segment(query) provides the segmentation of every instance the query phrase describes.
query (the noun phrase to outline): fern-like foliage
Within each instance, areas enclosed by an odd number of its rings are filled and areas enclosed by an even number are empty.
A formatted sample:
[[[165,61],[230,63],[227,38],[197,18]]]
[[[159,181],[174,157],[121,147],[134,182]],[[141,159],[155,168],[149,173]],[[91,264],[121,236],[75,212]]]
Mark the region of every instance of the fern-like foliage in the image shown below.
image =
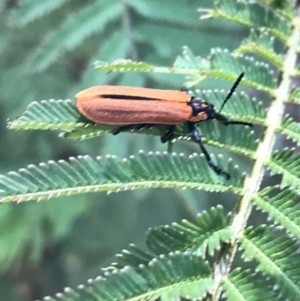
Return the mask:
[[[226,160],[219,156],[213,156],[213,160],[232,175],[229,181],[213,173],[202,155],[195,154],[189,156],[173,153],[142,153],[122,159],[115,156],[93,158],[88,155],[33,165],[0,176],[0,197],[2,202],[16,202],[48,199],[63,195],[90,193],[97,191],[116,192],[126,190],[153,188],[189,188],[212,192],[227,192],[236,196],[237,204],[228,216],[221,205],[199,214],[195,223],[185,220],[181,222],[149,229],[146,239],[148,251],[133,245],[116,256],[116,261],[103,270],[102,275],[77,289],[67,289],[55,298],[47,297],[46,300],[155,300],[159,298],[164,301],[181,299],[219,300],[222,293],[227,300],[300,300],[300,261],[299,254],[300,225],[299,215],[300,157],[293,148],[283,148],[281,142],[275,143],[278,133],[299,144],[300,138],[299,120],[284,115],[286,103],[300,104],[300,89],[292,85],[292,77],[299,75],[298,59],[300,40],[300,1],[288,1],[260,0],[254,1],[215,0],[213,8],[199,9],[201,20],[214,18],[225,20],[250,29],[250,35],[233,51],[214,47],[207,57],[196,56],[187,45],[171,66],[165,67],[127,59],[118,59],[110,63],[99,61],[95,64],[97,70],[113,73],[142,72],[153,76],[158,73],[185,75],[185,87],[192,89],[191,93],[214,104],[219,109],[227,94],[225,90],[202,90],[197,85],[206,78],[211,78],[233,82],[242,71],[246,73],[241,85],[260,91],[256,98],[251,98],[244,92],[235,92],[224,109],[224,114],[230,119],[255,124],[255,129],[232,125],[227,127],[215,121],[200,122],[197,126],[203,136],[203,143],[248,158],[247,173],[238,168],[232,159]],[[75,15],[71,15],[58,31],[53,31],[33,54],[30,62],[35,62],[36,70],[44,70],[57,58],[60,51],[72,51],[88,36],[110,24],[122,12],[122,6],[126,2],[127,8],[155,19],[167,14],[168,6],[164,1],[153,1],[159,7],[161,15],[155,15],[147,1],[117,1],[112,5],[108,2],[96,1]],[[17,130],[60,130],[63,138],[82,139],[109,134],[114,130],[113,126],[95,124],[80,115],[73,100],[51,100],[31,103],[19,118],[9,122],[9,128]],[[26,5],[19,25],[25,24],[58,6],[63,5],[64,1],[56,1],[30,13]],[[264,187],[262,180],[266,171],[281,176],[275,187]],[[161,136],[167,131],[163,125],[158,127],[145,127],[137,133]],[[264,212],[269,219],[268,225],[255,226],[251,219],[258,211]],[[189,139],[189,130],[184,123],[176,129],[174,139]],[[190,19],[179,19],[181,9],[189,10],[179,2],[175,1],[174,5],[178,15],[176,22],[190,24]],[[74,22],[81,24],[80,30],[73,32]],[[238,259],[240,266],[232,271],[233,262]],[[244,268],[243,262],[251,262],[251,266]],[[28,1],[24,3],[29,7],[35,2]]]
[[[271,285],[266,289],[266,282],[261,278],[263,277],[258,277],[257,273],[252,273],[251,271],[247,270],[242,271],[241,269],[237,269],[232,271],[229,276],[223,279],[224,294],[227,300],[231,301],[254,300],[276,300],[277,296],[272,290]]]
[[[290,23],[295,13],[294,11],[289,8],[284,10],[287,14],[289,16],[289,20],[283,16],[280,11],[274,10],[271,6],[267,5],[263,6],[259,3],[255,3],[255,1],[244,1],[237,3],[233,0],[226,1],[224,0],[215,1],[215,6],[213,10],[202,10],[203,13],[201,17],[204,18],[220,18],[242,24],[248,27],[260,29],[263,28],[268,31],[271,35],[285,43],[288,41],[287,38],[290,34]],[[267,18],[261,18],[259,12],[267,14]]]
[[[68,0],[58,0],[50,1],[52,0],[47,0],[42,3],[39,1],[22,1],[21,5],[20,6],[17,10],[15,10],[11,16],[11,23],[15,24],[17,26],[24,26],[37,19],[45,15],[46,14],[48,14],[62,6]]]
[[[152,153],[147,154],[140,152],[138,156],[132,156],[127,159],[119,159],[115,156],[100,157],[95,159],[89,156],[81,156],[77,158],[70,158],[69,162],[61,160],[57,162],[53,161],[46,163],[42,163],[38,166],[34,165],[30,165],[26,168],[22,168],[17,172],[10,172],[6,175],[0,175],[1,199],[3,201],[41,200],[66,195],[100,191],[115,192],[124,190],[143,189],[152,187],[177,188],[190,188],[203,189],[209,191],[227,191],[237,193],[241,190],[243,179],[240,175],[238,170],[231,160],[227,163],[227,169],[232,173],[232,178],[229,182],[216,175],[208,166],[203,156],[196,154],[186,157],[185,155]],[[222,163],[222,156],[220,156],[218,161]],[[197,172],[202,169],[202,173]]]
[[[281,186],[285,187],[287,186],[292,188],[298,190],[300,186],[299,175],[299,163],[300,157],[298,153],[297,155],[292,157],[293,153],[293,149],[287,149],[282,151],[278,152],[277,151],[273,153],[271,162],[269,164],[271,171],[271,172],[280,174],[283,176],[281,184]]]
[[[295,253],[299,246],[299,244],[293,239],[286,235],[277,236],[276,229],[268,227],[260,226],[254,230],[252,229],[247,229],[244,234],[244,236],[241,241],[241,245],[244,250],[244,255],[246,260],[256,260],[259,264],[257,269],[270,276],[278,286],[283,294],[290,299],[297,299],[300,294],[300,289],[299,285],[300,275],[298,267],[299,255]]]
[[[246,74],[244,82],[250,86],[267,92],[272,93],[272,88],[275,88],[275,80],[272,75],[272,72],[264,62],[256,61],[253,57],[245,56],[241,56],[237,58],[226,49],[221,49],[217,48],[211,50],[211,54],[206,58],[196,57],[189,48],[185,47],[182,56],[177,57],[173,67],[156,67],[143,63],[134,63],[128,60],[122,61],[117,61],[110,64],[102,63],[96,65],[96,69],[112,72],[135,72],[139,71],[183,74],[187,76],[186,87],[194,86],[208,76],[228,80],[234,81],[243,70]]]
[[[300,102],[300,89],[297,87],[293,87],[290,92],[288,99],[289,102],[294,102],[299,104]]]
[[[263,211],[268,213],[270,219],[290,233],[292,233],[295,238],[300,239],[299,216],[299,212],[298,193],[290,189],[286,189],[280,190],[279,187],[267,187],[258,194],[253,200],[257,208]]]
[[[265,59],[270,63],[271,63],[275,66],[282,71],[283,67],[282,55],[275,52],[274,45],[275,38],[268,33],[265,29],[261,30],[257,30],[251,29],[250,35],[235,52],[236,55],[240,55],[246,53],[254,53]]]
[[[299,131],[300,133],[300,127],[299,123],[295,122],[291,117],[287,116],[286,115],[282,122],[282,124],[279,130],[280,133],[282,133],[295,142],[296,142],[298,146],[300,142]]]
[[[185,220],[180,224],[175,223],[171,225],[150,229],[147,234],[147,242],[149,249],[150,249],[157,254],[167,254],[176,251],[184,251],[188,250],[204,257],[207,251],[209,255],[213,255],[216,249],[220,247],[222,241],[227,243],[231,237],[231,232],[229,228],[229,216],[225,216],[222,207],[218,206],[217,208],[212,208],[210,212],[203,212],[197,216],[197,225],[195,225],[186,220]]]
[[[154,300],[160,297],[166,300],[175,300],[184,297],[189,299],[198,298],[206,295],[209,290],[213,287],[213,282],[210,276],[210,270],[208,264],[204,262],[201,257],[187,253],[180,254],[171,254],[167,257],[163,256],[153,259],[146,265],[141,265],[137,268],[127,267],[117,271],[106,272],[104,277],[99,277],[94,280],[90,280],[87,287],[82,285],[75,290],[69,288],[65,290],[65,294],[59,294],[58,298],[63,301],[80,299],[89,300],[132,300]],[[56,298],[46,297],[45,300],[56,300]]]

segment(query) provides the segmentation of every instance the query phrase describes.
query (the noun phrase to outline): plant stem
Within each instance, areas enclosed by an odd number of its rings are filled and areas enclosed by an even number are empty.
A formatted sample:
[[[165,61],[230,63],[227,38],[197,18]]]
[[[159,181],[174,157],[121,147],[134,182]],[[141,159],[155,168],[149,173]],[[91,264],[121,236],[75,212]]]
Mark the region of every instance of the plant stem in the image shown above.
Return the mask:
[[[230,229],[233,231],[233,238],[231,242],[227,244],[224,243],[219,252],[217,261],[214,267],[215,290],[210,294],[209,298],[214,301],[219,300],[221,292],[220,286],[222,279],[228,275],[230,271],[234,257],[236,253],[239,236],[243,233],[252,208],[252,198],[259,191],[266,165],[270,159],[276,136],[276,130],[281,124],[284,112],[284,102],[287,98],[289,94],[291,81],[291,76],[295,68],[297,60],[297,49],[300,42],[300,21],[299,0],[297,6],[298,15],[294,21],[294,27],[289,42],[289,46],[286,51],[283,72],[279,74],[278,87],[276,97],[269,107],[263,136],[258,146],[252,168],[245,181],[244,188],[244,194],[238,202],[235,208]]]

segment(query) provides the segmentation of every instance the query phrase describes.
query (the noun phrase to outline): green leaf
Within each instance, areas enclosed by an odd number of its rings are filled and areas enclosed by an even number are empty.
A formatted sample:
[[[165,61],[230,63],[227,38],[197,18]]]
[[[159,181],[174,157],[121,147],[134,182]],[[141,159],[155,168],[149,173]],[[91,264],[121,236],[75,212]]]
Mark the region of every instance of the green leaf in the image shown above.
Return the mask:
[[[234,53],[238,56],[245,53],[252,53],[257,54],[269,62],[276,66],[279,70],[283,70],[283,59],[282,55],[277,54],[274,50],[274,37],[270,36],[268,32],[264,29],[258,30],[251,29],[250,34],[248,38],[244,40],[240,47],[237,48]]]
[[[300,154],[293,155],[294,150],[287,148],[281,151],[275,151],[272,155],[271,159],[268,163],[268,167],[270,168],[272,174],[282,174],[283,178],[282,177],[281,187],[290,187],[291,189],[295,189],[299,190],[300,186]]]
[[[121,4],[118,2],[109,2],[97,1],[93,4],[88,5],[78,13],[70,15],[63,25],[62,24],[59,30],[55,30],[47,36],[42,44],[34,51],[29,60],[29,63],[31,67],[31,71],[42,71],[47,68],[50,64],[54,62],[61,53],[65,51],[69,51],[74,49],[83,42],[86,38],[95,33],[99,34],[108,24],[120,14],[121,8]]]
[[[116,254],[116,262],[112,263],[109,267],[102,269],[105,271],[113,271],[116,269],[120,270],[121,269],[125,268],[126,266],[130,266],[135,269],[139,269],[142,266],[147,266],[155,257],[154,255],[149,253],[145,251],[133,244],[130,244],[129,248],[125,249],[124,248],[120,254]]]
[[[267,282],[262,279],[257,273],[253,273],[249,270],[242,270],[239,268],[231,272],[228,277],[223,278],[222,283],[222,287],[227,301],[235,301],[256,300],[273,301],[278,300],[272,289],[267,289]]]
[[[80,156],[76,158],[72,158],[68,161],[61,160],[57,162],[53,161],[37,165],[29,165],[28,168],[23,168],[16,172],[10,172],[6,175],[0,175],[0,190],[5,191],[5,195],[0,200],[1,202],[7,201],[18,202],[28,200],[36,200],[49,199],[58,196],[100,191],[115,192],[132,189],[161,188],[187,188],[200,189],[210,191],[229,191],[235,193],[241,192],[241,188],[244,178],[230,160],[225,170],[230,173],[232,179],[226,180],[213,172],[202,155],[195,154],[186,158],[185,155],[152,153],[147,154],[141,153],[137,156],[122,160],[114,156],[110,156],[94,159],[88,156]],[[222,165],[221,155],[216,161],[218,166]]]
[[[300,104],[300,88],[296,87],[293,87],[290,92],[289,97],[287,100],[287,102],[296,103],[296,104]]]
[[[217,49],[212,54],[210,58],[211,64],[215,70],[222,70],[231,71],[231,73],[240,74],[243,70],[245,73],[245,84],[253,87],[259,90],[263,90],[267,92],[271,93],[272,89],[276,87],[275,78],[274,80],[273,74],[268,65],[262,62],[257,61],[252,57],[246,56],[242,56],[235,58],[230,52]]]
[[[300,124],[296,122],[291,118],[287,115],[286,115],[282,122],[281,127],[277,131],[285,135],[289,138],[291,139],[299,145],[300,143]]]
[[[261,102],[254,98],[250,99],[248,95],[244,91],[239,93],[234,93],[223,109],[221,114],[225,114],[230,120],[235,120],[264,125],[265,120],[266,116],[266,111],[263,106],[262,102]],[[212,90],[200,90],[196,89],[194,94],[200,98],[213,104],[217,111],[222,105],[229,91],[220,90],[216,89]]]
[[[201,14],[201,19],[208,18],[220,18],[237,23],[242,24],[251,28],[263,28],[267,31],[273,36],[279,39],[283,42],[287,44],[291,31],[291,25],[290,21],[277,13],[274,10],[266,9],[254,2],[237,2],[234,0],[219,0],[214,2],[214,10],[207,9],[203,9],[199,10]],[[261,17],[261,14],[264,14],[264,17]]]
[[[187,86],[189,87],[197,84],[209,75],[209,76],[226,80],[235,81],[238,75],[245,71],[245,76],[242,83],[260,90],[262,90],[272,94],[276,84],[268,65],[264,63],[256,61],[254,58],[247,56],[234,57],[228,50],[224,50],[217,48],[211,50],[211,53],[207,60],[199,57],[195,57],[193,53],[186,47],[185,47],[182,55],[177,58],[174,65],[176,71],[176,68],[187,69]],[[194,66],[198,66],[198,69],[191,69],[196,67]]]
[[[294,236],[300,241],[300,205],[298,202],[299,197],[298,193],[289,189],[280,190],[278,187],[268,187],[261,191],[258,195],[253,198],[253,201],[258,208],[264,212],[268,214],[269,219],[271,219],[279,225],[286,231]]]
[[[191,87],[197,85],[199,82],[208,77],[212,77],[227,80],[234,82],[239,74],[245,71],[245,76],[243,82],[247,85],[267,92],[273,95],[276,83],[272,72],[267,64],[255,60],[251,57],[243,56],[236,58],[227,50],[216,49],[212,49],[210,56],[206,59],[194,56],[194,55],[188,47],[184,47],[183,54],[177,57],[173,67],[158,67],[142,62],[134,62],[130,60],[117,60],[111,63],[98,62],[95,67],[98,69],[113,72],[144,72],[185,74],[186,76],[186,80],[185,87]]]
[[[79,127],[85,127],[84,119],[83,119],[72,100],[50,100],[48,101],[44,100],[39,102],[35,101],[29,104],[24,113],[20,117],[15,120],[8,123],[8,127],[11,129],[20,130],[44,129],[47,130],[61,130],[66,131],[73,130]]]
[[[259,264],[258,269],[269,277],[273,278],[277,285],[279,291],[289,299],[292,300],[296,300],[300,294],[300,272],[299,265],[300,255],[295,253],[299,248],[299,244],[288,236],[286,235],[279,235],[275,228],[265,226],[261,226],[255,229],[248,228],[245,232],[241,240],[244,251],[245,260],[248,261],[256,260]]]
[[[277,13],[288,19],[292,22],[295,16],[296,16],[296,12],[294,6],[293,0],[292,1],[288,0],[255,0],[270,9],[277,11],[275,12]]]
[[[99,61],[95,62],[95,68],[103,71],[114,72],[131,72],[129,71],[136,72],[153,72],[157,71],[156,67],[147,63],[141,62],[135,62],[131,60],[127,59],[118,59],[110,63],[108,63]]]
[[[20,5],[14,10],[10,16],[10,22],[15,26],[21,27],[26,25],[42,17],[47,14],[48,14],[57,9],[70,0],[45,0],[41,1],[37,0],[25,0],[20,2]]]
[[[165,301],[179,300],[179,298],[200,299],[212,288],[213,284],[208,264],[204,262],[202,258],[193,254],[187,253],[181,254],[173,254],[169,257],[162,256],[154,259],[145,266],[140,266],[138,270],[131,267],[125,267],[121,270],[116,270],[111,273],[106,272],[104,277],[100,276],[94,280],[90,280],[86,286],[82,285],[76,290],[66,289],[63,294],[59,294],[58,298],[51,298],[48,300],[57,300],[61,301],[76,300],[94,300],[109,301],[116,300],[120,301],[153,300],[160,298]]]
[[[187,220],[183,220],[180,224],[176,223],[151,229],[148,230],[146,242],[150,250],[151,250],[157,254],[167,254],[171,252],[184,251],[188,251],[198,255],[204,257],[207,250],[210,256],[214,255],[215,250],[220,248],[221,242],[226,242],[230,239],[232,234],[229,228],[228,229],[230,216],[225,216],[222,206],[212,207],[209,212],[204,211],[197,216],[197,224],[193,224]]]
[[[146,1],[134,0],[126,0],[127,5],[144,17],[149,18],[155,20],[161,20],[187,26],[194,26],[195,22],[193,21],[197,19],[197,12],[189,5],[184,1],[179,0],[172,3],[172,11],[168,2],[157,0],[153,0],[150,2]]]

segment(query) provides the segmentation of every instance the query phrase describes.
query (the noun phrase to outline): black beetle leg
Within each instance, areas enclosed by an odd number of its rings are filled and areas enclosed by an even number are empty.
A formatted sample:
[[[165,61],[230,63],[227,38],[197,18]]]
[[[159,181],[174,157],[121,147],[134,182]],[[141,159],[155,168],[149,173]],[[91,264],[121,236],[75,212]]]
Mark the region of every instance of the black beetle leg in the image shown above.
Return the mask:
[[[144,124],[133,124],[135,125],[130,125],[122,126],[112,131],[112,134],[115,135],[119,134],[121,132],[132,130],[138,130],[144,127],[146,125]]]
[[[188,89],[186,87],[182,87],[180,91],[186,92],[188,95]]]
[[[165,143],[171,139],[175,131],[176,127],[177,126],[173,125],[172,126],[171,125],[169,129],[161,138],[161,142],[164,143]]]
[[[205,157],[208,164],[216,173],[220,175],[223,174],[228,180],[230,177],[230,175],[222,169],[213,163],[209,154],[206,149],[202,143],[201,135],[198,129],[196,129],[194,124],[191,122],[188,123],[191,137],[193,141],[197,143],[200,147],[201,150]]]

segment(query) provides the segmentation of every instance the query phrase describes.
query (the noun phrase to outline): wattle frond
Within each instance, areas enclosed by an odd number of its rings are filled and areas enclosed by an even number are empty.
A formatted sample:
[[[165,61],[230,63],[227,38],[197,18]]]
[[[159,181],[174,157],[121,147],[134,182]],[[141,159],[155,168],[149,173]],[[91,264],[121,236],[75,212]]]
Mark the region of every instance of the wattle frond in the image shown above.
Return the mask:
[[[127,266],[120,270],[114,270],[112,273],[106,272],[104,276],[100,276],[93,280],[89,280],[86,285],[81,285],[75,290],[69,288],[65,289],[64,293],[57,294],[57,298],[49,298],[48,300],[54,301],[83,300],[92,300],[111,301],[115,300],[122,301],[155,300],[158,298],[167,301],[179,300],[180,298],[199,299],[207,294],[210,289],[212,289],[213,283],[209,266],[205,263],[201,257],[188,253],[172,254],[169,257],[161,256],[152,260],[146,265],[141,265],[137,269]]]
[[[239,74],[245,71],[245,76],[242,82],[247,85],[267,92],[271,94],[273,93],[273,89],[276,85],[272,73],[267,64],[257,61],[252,57],[246,56],[236,57],[226,49],[224,50],[218,48],[212,49],[209,57],[207,58],[196,57],[188,47],[184,47],[182,55],[177,57],[176,61],[174,63],[174,69],[176,73],[181,73],[179,71],[186,75],[186,86],[194,86],[204,79],[209,76],[234,82]]]
[[[258,61],[250,56],[241,56],[237,58],[232,55],[229,51],[225,50],[217,49],[213,49],[210,59],[211,64],[212,68],[217,74],[221,76],[224,70],[225,74],[229,72],[233,74],[240,74],[241,72],[245,72],[243,83],[259,90],[265,91],[271,94],[273,93],[272,91],[276,86],[275,80],[272,72],[267,64],[263,62]]]
[[[275,52],[274,47],[274,41],[275,41],[274,37],[270,36],[268,32],[264,29],[257,30],[251,29],[249,37],[243,41],[243,43],[236,49],[234,53],[238,56],[245,53],[252,53],[256,54],[260,56],[275,66],[280,70],[284,69],[283,68],[283,56]]]
[[[172,67],[158,67],[141,62],[133,62],[129,60],[118,60],[111,63],[110,64],[101,62],[96,64],[96,69],[112,72],[145,72],[168,73],[182,74],[186,75],[186,82],[185,86],[190,87],[194,86],[207,77],[213,77],[234,82],[239,74],[245,71],[245,76],[243,82],[247,85],[267,92],[273,95],[276,84],[272,71],[266,63],[260,62],[249,56],[241,56],[237,58],[227,50],[223,50],[218,48],[212,50],[210,56],[207,58],[196,57],[188,47],[184,47],[182,55],[178,56]]]
[[[10,21],[14,26],[21,27],[26,25],[45,15],[50,13],[61,6],[70,0],[45,0],[41,1],[37,0],[24,0],[19,3],[18,7],[14,10],[10,16]]]
[[[227,105],[223,108],[222,113],[226,115],[231,120],[245,121],[256,124],[264,125],[265,120],[266,116],[266,111],[261,102],[254,98],[250,99],[248,95],[244,91],[239,93],[234,93],[230,99],[231,100],[225,104]],[[197,89],[194,94],[201,99],[205,100],[214,105],[217,111],[221,106],[229,91],[215,89],[213,90],[199,90]]]
[[[66,131],[73,130],[79,127],[84,127],[85,123],[79,119],[84,120],[77,109],[72,100],[44,100],[39,102],[35,101],[30,103],[22,115],[13,121],[9,121],[8,125],[9,129],[22,130],[44,129],[55,130],[61,130]]]
[[[282,227],[286,231],[300,240],[300,211],[299,196],[297,192],[290,189],[279,190],[279,187],[269,187],[262,190],[258,195],[253,198],[254,203],[259,209],[268,214],[269,218]]]
[[[256,229],[248,228],[241,239],[245,260],[250,261],[254,260],[258,262],[258,266],[257,269],[261,271],[269,277],[273,279],[281,293],[291,300],[296,300],[300,294],[300,273],[299,266],[300,254],[295,253],[299,248],[299,244],[287,235],[279,235],[277,229],[266,226],[260,226]]]
[[[282,135],[300,144],[300,125],[289,117],[283,115],[288,103],[300,104],[300,89],[296,87],[290,89],[295,77],[300,75],[299,55],[300,51],[300,37],[299,0],[215,0],[213,9],[200,9],[201,18],[217,18],[241,24],[250,29],[250,36],[236,49],[213,48],[208,56],[203,57],[191,51],[199,40],[191,31],[184,37],[191,40],[171,66],[160,66],[145,62],[137,62],[141,50],[145,61],[157,62],[161,58],[171,58],[172,48],[185,39],[175,37],[197,26],[193,20],[198,13],[183,1],[175,1],[172,11],[168,2],[159,0],[148,1],[134,0],[110,2],[98,0],[87,4],[78,2],[77,14],[67,11],[68,18],[63,20],[64,11],[43,42],[36,48],[30,59],[33,72],[44,70],[65,51],[76,51],[76,57],[67,58],[65,64],[75,65],[78,78],[90,59],[86,49],[92,49],[93,55],[113,63],[98,61],[95,65],[102,77],[97,79],[87,72],[82,80],[70,81],[75,91],[77,84],[85,88],[98,82],[116,82],[119,76],[122,84],[127,85],[128,77],[121,72],[149,73],[143,77],[136,73],[129,79],[137,86],[147,86],[159,74],[179,74],[185,76],[185,87],[194,89],[194,95],[214,105],[217,113],[229,91],[219,90],[197,90],[199,82],[208,79],[225,80],[233,84],[241,73],[245,75],[222,112],[230,120],[258,124],[254,129],[241,125],[225,125],[215,120],[199,122],[196,126],[201,133],[204,144],[222,149],[227,157],[229,151],[243,156],[251,167],[247,175],[239,171],[233,160],[224,161],[223,156],[212,156],[212,161],[231,175],[229,181],[213,172],[198,147],[195,154],[189,156],[173,153],[143,153],[123,159],[114,156],[98,157],[83,156],[33,165],[0,176],[0,202],[16,202],[48,199],[60,196],[100,191],[113,192],[138,189],[159,188],[191,189],[232,194],[237,200],[229,214],[219,205],[198,215],[195,223],[186,221],[149,229],[146,240],[147,251],[133,245],[117,254],[115,262],[103,270],[104,274],[74,290],[67,288],[65,292],[47,300],[68,301],[86,300],[117,301],[201,299],[218,300],[225,297],[229,301],[271,301],[281,299],[298,300],[300,295],[300,207],[299,200],[300,178],[300,155],[292,149],[273,151],[276,135]],[[115,127],[91,122],[78,112],[75,101],[67,100],[31,102],[24,114],[8,125],[10,129],[37,129],[60,130],[62,138],[83,139],[111,133]],[[16,26],[23,26],[65,4],[72,4],[66,0],[45,0],[44,4],[35,0],[24,0],[23,6],[12,18]],[[268,227],[259,220],[260,226],[246,228],[253,209],[258,209],[268,217]],[[184,123],[176,127],[173,139],[168,146],[169,152],[176,139],[191,140],[188,125]],[[279,174],[280,185],[262,189],[261,181],[267,169],[273,174]],[[163,136],[169,128],[165,125],[147,126],[135,133]],[[250,99],[243,90],[248,87],[258,90],[260,99]],[[88,39],[90,48],[81,44],[97,32],[97,39]],[[161,30],[168,23],[179,25],[171,29]],[[251,270],[244,270],[244,262],[250,262]],[[165,78],[159,84],[159,88],[168,82]],[[232,272],[232,261],[239,267]],[[143,17],[155,22],[142,22]],[[205,261],[208,256],[213,268]],[[129,57],[133,60],[121,59],[117,57]],[[107,77],[103,74],[117,72]],[[282,148],[279,142],[275,147]],[[199,203],[205,198],[200,196]]]
[[[127,1],[128,6],[134,10],[140,15],[153,20],[162,20],[166,22],[171,22],[177,24],[188,26],[192,26],[195,24],[194,21],[197,17],[197,12],[184,2],[178,1],[172,3],[172,10],[170,10],[170,6],[168,2],[157,0],[152,0],[151,3],[146,1],[135,0]]]
[[[121,13],[121,3],[117,2],[109,2],[98,1],[88,5],[76,14],[70,14],[67,20],[61,25],[60,29],[54,31],[44,38],[44,42],[34,51],[29,59],[29,63],[32,71],[43,71],[52,63],[56,60],[61,53],[75,49],[79,45],[88,37],[96,32],[99,33],[113,20]]]
[[[272,155],[271,159],[268,163],[268,166],[273,174],[282,174],[283,177],[281,183],[281,187],[290,187],[291,189],[295,189],[299,190],[300,186],[300,154],[293,155],[294,151],[293,149],[285,149],[281,151],[275,151]]]
[[[250,1],[240,1],[238,2],[234,0],[219,0],[214,2],[214,9],[200,9],[201,17],[202,19],[209,18],[217,18],[226,20],[241,24],[251,28],[263,28],[276,38],[287,44],[288,42],[287,36],[288,38],[291,33],[291,28],[292,24],[290,19],[286,18],[281,14],[272,9],[265,10],[265,7],[257,3]],[[262,18],[259,12],[266,13],[266,17]]]
[[[148,248],[157,254],[168,254],[171,252],[184,251],[188,251],[201,256],[204,257],[207,251],[211,257],[220,246],[221,242],[226,242],[230,239],[232,234],[230,229],[228,228],[230,219],[230,216],[225,216],[222,206],[219,206],[215,208],[213,206],[209,212],[204,211],[197,216],[197,224],[194,224],[184,219],[180,224],[176,223],[155,228],[149,228],[146,241]]]
[[[135,269],[137,269],[141,267],[142,266],[146,266],[156,257],[155,255],[145,251],[133,244],[130,244],[128,248],[127,249],[123,249],[121,253],[115,255],[116,259],[116,262],[113,262],[109,267],[101,269],[104,271],[113,271],[117,269],[119,270],[124,268],[127,266],[129,266]]]
[[[286,115],[282,122],[279,132],[285,135],[293,141],[297,143],[298,146],[300,143],[300,125],[299,123],[294,121],[292,118],[287,115]]]
[[[286,101],[289,102],[293,103],[300,104],[300,88],[296,87],[293,87],[290,92],[289,97]]]
[[[159,70],[155,68],[160,68],[162,72],[163,71],[168,72],[167,68],[159,67],[155,67],[155,66],[148,63],[142,62],[136,62],[129,59],[118,59],[110,63],[99,61],[95,62],[95,68],[101,70],[111,72],[130,72],[128,71],[134,72],[132,71],[139,72],[155,72]]]
[[[295,9],[295,0],[278,0],[280,1],[274,0],[257,0],[257,2],[262,3],[260,4],[267,8],[275,11],[280,15],[289,20],[292,22],[296,14]]]
[[[273,292],[272,288],[268,288],[269,285],[257,272],[253,273],[249,270],[242,270],[241,268],[237,268],[229,274],[230,275],[222,280],[222,287],[227,301],[237,301],[254,300],[275,301],[277,295]]]
[[[195,154],[188,157],[182,155],[163,153],[153,153],[145,154],[142,151],[137,157],[132,156],[127,159],[120,159],[115,156],[108,156],[104,158],[99,157],[94,159],[89,156],[79,156],[68,161],[60,160],[57,162],[51,161],[37,165],[31,165],[16,172],[10,172],[6,175],[0,175],[0,191],[3,191],[0,201],[22,202],[21,201],[49,199],[63,195],[77,194],[100,191],[115,192],[134,189],[159,188],[191,188],[209,191],[229,191],[235,193],[241,192],[241,188],[244,178],[230,160],[225,168],[231,175],[231,179],[227,180],[218,175],[213,172],[202,155]],[[223,166],[224,162],[219,156],[217,162],[218,166]]]

